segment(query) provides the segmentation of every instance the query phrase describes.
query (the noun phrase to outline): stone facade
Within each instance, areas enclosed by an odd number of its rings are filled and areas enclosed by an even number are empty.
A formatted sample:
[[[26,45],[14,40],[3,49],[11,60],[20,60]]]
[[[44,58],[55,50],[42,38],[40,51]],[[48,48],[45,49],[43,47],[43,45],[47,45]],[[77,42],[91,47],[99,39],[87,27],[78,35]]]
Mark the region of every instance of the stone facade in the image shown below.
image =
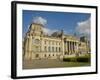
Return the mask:
[[[27,32],[23,41],[23,57],[26,59],[43,59],[41,58],[46,59],[62,59],[63,57],[76,56],[80,56],[88,53],[89,51],[89,45],[88,47],[87,42],[85,39],[85,42],[83,37],[83,41],[76,37],[77,36],[66,35],[63,33],[63,29],[61,32],[55,32],[51,35],[45,34],[43,31],[44,26],[40,24],[32,23],[29,28],[28,32]]]

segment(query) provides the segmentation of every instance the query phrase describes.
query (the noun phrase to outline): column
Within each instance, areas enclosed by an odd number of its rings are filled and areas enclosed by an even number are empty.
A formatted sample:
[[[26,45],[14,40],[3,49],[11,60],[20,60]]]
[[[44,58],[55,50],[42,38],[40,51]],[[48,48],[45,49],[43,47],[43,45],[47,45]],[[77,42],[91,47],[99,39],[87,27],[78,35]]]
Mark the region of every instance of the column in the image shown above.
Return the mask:
[[[25,59],[29,58],[28,57],[28,38],[26,38],[24,47],[26,47],[24,49]]]
[[[62,54],[63,56],[65,51],[64,50],[64,41],[62,39]]]
[[[72,52],[72,45],[70,40],[70,55]]]
[[[73,54],[74,52],[74,41],[73,43]]]
[[[67,41],[67,45],[68,55],[69,53],[69,41]]]
[[[69,54],[71,54],[71,41],[69,41]]]
[[[73,42],[71,40],[71,54],[73,54]]]
[[[71,40],[69,43],[69,47],[70,53],[71,55]]]
[[[70,48],[69,44],[70,44],[68,40],[68,53],[68,55],[70,50],[69,49]]]
[[[78,55],[78,43],[76,41],[76,55]]]
[[[29,59],[32,59],[32,36],[29,36],[29,49],[28,47],[29,51]]]
[[[77,49],[76,46],[76,41],[74,44],[74,48],[75,54]]]
[[[68,40],[68,49],[70,55],[70,42]]]
[[[68,41],[68,54],[70,54],[70,41]]]
[[[78,43],[76,43],[77,49],[78,52]]]
[[[71,43],[71,55],[73,50],[72,40]]]
[[[75,42],[73,42],[73,51],[75,54]]]
[[[45,51],[44,50],[44,41],[41,37],[41,52]]]
[[[73,54],[73,42],[71,42],[71,50],[72,48],[71,54]]]
[[[73,42],[71,42],[72,47],[71,45],[71,47],[72,51],[71,51],[73,55]]]
[[[68,44],[66,40],[66,50],[68,53],[68,49],[67,44]]]

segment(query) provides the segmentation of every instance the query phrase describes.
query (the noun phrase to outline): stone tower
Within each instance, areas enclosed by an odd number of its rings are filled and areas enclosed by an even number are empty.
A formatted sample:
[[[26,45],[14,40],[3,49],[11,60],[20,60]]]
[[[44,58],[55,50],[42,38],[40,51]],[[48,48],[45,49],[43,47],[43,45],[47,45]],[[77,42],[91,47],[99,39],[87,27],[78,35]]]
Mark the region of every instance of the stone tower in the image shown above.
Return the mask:
[[[41,47],[40,49],[41,39],[40,41],[43,31],[42,33],[43,29],[42,31],[43,25],[35,23],[32,23],[29,28],[28,33],[27,31],[26,36],[24,42],[25,43],[24,46],[25,46],[24,49],[24,58],[27,59],[31,59],[35,57],[36,57],[36,55],[35,54],[40,51]],[[37,56],[38,57],[38,54]]]

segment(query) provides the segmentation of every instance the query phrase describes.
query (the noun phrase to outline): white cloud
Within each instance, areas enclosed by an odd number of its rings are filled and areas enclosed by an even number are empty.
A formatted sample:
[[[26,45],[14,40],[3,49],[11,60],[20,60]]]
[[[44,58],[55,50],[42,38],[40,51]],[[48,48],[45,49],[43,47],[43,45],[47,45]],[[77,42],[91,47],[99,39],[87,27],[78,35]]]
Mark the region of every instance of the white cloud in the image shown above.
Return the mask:
[[[43,32],[46,34],[50,35],[55,32],[59,30],[52,30],[47,28],[43,28]]]
[[[38,17],[33,18],[33,23],[35,23],[45,25],[47,24],[47,20],[40,16],[36,16]],[[48,35],[51,35],[52,33],[58,31],[56,30],[52,30],[45,27],[44,26],[43,31],[44,33]]]
[[[39,24],[45,25],[47,22],[47,20],[42,17],[36,16],[38,17],[33,18],[33,22]]]
[[[90,37],[91,24],[89,23],[91,23],[90,19],[91,21],[90,17],[88,20],[80,22],[77,23],[78,27],[77,25],[76,30],[78,33],[78,34],[87,36],[89,39]]]

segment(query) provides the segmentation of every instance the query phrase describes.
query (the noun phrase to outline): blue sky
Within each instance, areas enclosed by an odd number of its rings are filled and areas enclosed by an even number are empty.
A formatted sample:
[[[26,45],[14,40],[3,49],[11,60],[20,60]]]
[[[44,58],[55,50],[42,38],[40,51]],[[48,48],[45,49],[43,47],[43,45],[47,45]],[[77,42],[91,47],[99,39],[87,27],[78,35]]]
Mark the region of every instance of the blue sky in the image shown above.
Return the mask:
[[[88,13],[79,13],[71,12],[73,13],[69,12],[53,12],[49,11],[51,12],[45,11],[35,11],[27,10],[23,10],[23,35],[27,32],[28,28],[28,25],[30,25],[35,17],[39,17],[37,16],[44,18],[47,22],[47,24],[45,24],[45,27],[50,29],[53,30],[62,30],[63,29],[66,34],[71,34],[71,35],[75,33],[77,33],[76,30],[77,26],[81,27],[77,24],[80,23],[84,22],[85,24],[85,20],[86,21],[92,16]]]

